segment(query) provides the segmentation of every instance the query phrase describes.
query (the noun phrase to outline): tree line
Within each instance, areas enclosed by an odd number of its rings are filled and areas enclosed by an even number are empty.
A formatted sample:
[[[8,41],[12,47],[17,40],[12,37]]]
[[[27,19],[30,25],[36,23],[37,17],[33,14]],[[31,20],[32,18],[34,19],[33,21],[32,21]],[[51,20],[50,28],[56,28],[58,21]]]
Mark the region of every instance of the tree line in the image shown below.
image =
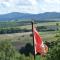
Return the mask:
[[[0,34],[4,34],[13,33],[25,32],[27,32],[32,31],[27,29],[23,28],[25,29],[15,28],[3,28],[1,29],[0,30]]]

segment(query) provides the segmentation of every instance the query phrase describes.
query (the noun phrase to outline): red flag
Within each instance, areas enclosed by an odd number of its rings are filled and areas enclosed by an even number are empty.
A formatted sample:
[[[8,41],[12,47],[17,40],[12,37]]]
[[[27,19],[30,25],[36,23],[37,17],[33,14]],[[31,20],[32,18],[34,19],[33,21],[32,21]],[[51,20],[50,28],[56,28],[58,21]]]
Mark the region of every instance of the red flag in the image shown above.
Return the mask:
[[[34,44],[35,54],[39,53],[40,54],[44,53],[45,50],[43,42],[41,37],[37,31],[36,28],[33,28],[34,40]]]

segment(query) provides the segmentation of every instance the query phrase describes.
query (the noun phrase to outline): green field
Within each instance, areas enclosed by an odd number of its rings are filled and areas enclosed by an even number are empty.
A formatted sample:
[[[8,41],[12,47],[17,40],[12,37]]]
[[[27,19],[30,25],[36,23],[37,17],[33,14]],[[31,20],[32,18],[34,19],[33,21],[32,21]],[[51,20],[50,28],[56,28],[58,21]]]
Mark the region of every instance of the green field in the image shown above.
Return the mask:
[[[14,60],[15,58],[16,60],[34,60],[33,53],[32,55],[30,50],[34,50],[32,48],[33,44],[32,46],[33,42],[33,38],[31,34],[32,34],[32,26],[30,22],[29,25],[27,21],[27,23],[23,22],[0,22],[0,58],[3,60],[5,59],[3,59],[4,57],[6,60],[8,56],[9,58],[11,57],[10,56],[6,55],[4,55],[5,53],[9,54],[7,53],[11,53],[11,55],[14,56],[14,58],[12,57],[11,58],[12,58],[11,60]],[[46,40],[47,42],[51,42],[55,41],[53,42],[60,40],[60,22],[37,22],[39,23],[34,23],[34,25],[37,29],[37,30],[42,38],[42,39],[45,44]],[[53,56],[51,55],[56,55],[51,53],[54,53],[52,52],[57,53],[53,51],[57,51],[56,48],[58,47],[54,46],[57,47],[53,49],[52,47],[51,50],[49,48],[49,54],[46,54],[50,56],[47,56],[48,57]],[[46,58],[46,56],[44,57],[40,60],[50,60],[49,58],[47,59]],[[10,47],[9,43],[7,41],[11,42],[13,44],[11,44],[13,47],[14,48]],[[24,51],[22,55],[21,52],[21,51],[22,47]],[[15,57],[14,54],[18,57],[20,58],[18,59],[17,57],[17,59]],[[24,54],[30,54],[27,56]],[[5,43],[3,41],[7,42],[8,43]],[[50,59],[52,60],[56,60],[54,59]],[[3,48],[1,48],[2,45]],[[1,43],[2,41],[3,43]],[[8,49],[10,50],[7,50]],[[17,50],[14,50],[15,49]],[[27,52],[28,50],[28,53]],[[6,56],[6,58],[5,57]]]
[[[11,30],[11,28],[10,23],[12,24],[13,23],[14,26],[13,27],[12,26],[13,30],[12,32],[16,29],[16,30],[19,29],[20,31],[20,29],[24,31],[24,29],[31,30],[28,32],[20,32],[16,33],[18,32],[15,33],[10,33],[6,34],[8,33],[2,34],[0,34],[0,41],[6,41],[4,40],[8,41],[8,40],[14,43],[16,43],[16,42],[20,44],[19,46],[21,47],[24,45],[27,45],[25,44],[29,43],[33,44],[33,41],[32,36],[30,36],[32,33],[32,27],[31,23],[28,25],[29,24],[25,25],[20,26],[22,25],[20,25],[15,27],[16,23],[17,22],[6,22],[7,23],[3,22],[0,24],[5,24],[3,25],[8,24],[10,25],[8,25],[4,28],[5,27],[1,27],[0,29],[3,29],[4,33],[7,29],[7,31],[10,30]],[[58,32],[57,31],[57,30],[52,31],[48,30],[50,31],[39,31],[40,34],[44,42],[46,41],[51,42],[52,41],[56,41],[57,39],[57,37],[55,37]],[[58,23],[59,24],[59,28],[60,30],[60,22],[42,22],[40,23],[35,23],[34,26],[37,27],[47,27],[52,26],[56,26],[56,23]],[[18,46],[17,43],[16,45]],[[40,28],[39,29],[41,30]],[[43,29],[44,29],[45,28],[43,28]],[[22,46],[20,46],[20,45],[21,45]],[[37,30],[38,30],[38,29],[37,29]]]
[[[23,26],[19,25],[15,27],[16,22],[14,22],[14,23],[12,22],[3,22],[2,21],[1,25],[4,23],[4,24],[8,24],[8,26],[10,26],[10,27],[5,27],[6,28],[2,27],[0,29],[4,29],[2,30],[6,29],[4,30],[8,29],[9,30],[12,26],[11,27],[10,25],[10,23],[12,24],[13,23],[13,24],[13,26],[14,24],[13,29],[18,29],[21,30],[19,29],[25,30],[23,29],[31,30],[30,32],[23,32],[21,33],[22,32],[17,33],[13,33],[9,34],[10,33],[6,34],[0,34],[0,40],[7,40],[16,41],[20,41],[25,42],[23,41],[27,42],[26,41],[30,42],[28,41],[32,42],[32,37],[29,35],[32,33],[29,33],[32,32],[32,26],[31,24],[27,25],[21,25]],[[39,32],[42,37],[43,41],[54,41],[58,39],[54,36],[57,34],[57,30],[53,30],[55,31],[39,31]],[[56,26],[56,23],[58,23],[59,25],[58,29],[59,28],[60,29],[60,22],[42,22],[40,23],[35,23],[34,26],[37,27],[38,25],[38,27],[44,26],[42,27],[46,27],[49,26],[47,27],[52,26]],[[39,28],[39,29],[40,29],[41,28]],[[15,30],[13,30],[13,31],[14,31]],[[28,36],[28,37],[27,38],[27,36]]]

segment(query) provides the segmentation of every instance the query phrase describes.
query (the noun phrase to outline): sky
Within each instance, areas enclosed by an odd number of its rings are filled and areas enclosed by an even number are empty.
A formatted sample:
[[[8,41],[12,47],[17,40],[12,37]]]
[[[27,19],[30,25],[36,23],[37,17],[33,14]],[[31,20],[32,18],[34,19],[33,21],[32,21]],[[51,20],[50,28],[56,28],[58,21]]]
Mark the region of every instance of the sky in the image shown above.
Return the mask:
[[[47,12],[60,12],[60,0],[0,0],[0,14],[4,14],[14,12],[27,13],[37,14]]]

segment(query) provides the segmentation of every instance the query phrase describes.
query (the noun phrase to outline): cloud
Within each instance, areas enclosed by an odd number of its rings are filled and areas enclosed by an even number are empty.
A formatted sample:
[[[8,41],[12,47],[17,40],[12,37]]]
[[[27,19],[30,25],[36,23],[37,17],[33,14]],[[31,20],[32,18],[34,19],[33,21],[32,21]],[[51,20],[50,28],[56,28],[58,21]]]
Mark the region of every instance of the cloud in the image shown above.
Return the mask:
[[[60,0],[43,0],[47,3],[60,3]]]
[[[60,0],[44,0],[44,4],[45,3],[43,7],[45,10],[46,11],[53,12],[51,11],[56,12],[60,12],[59,9],[60,11]]]
[[[0,0],[0,2],[6,2],[10,0],[8,0]]]
[[[37,0],[29,0],[32,4],[33,5],[37,5]]]
[[[60,12],[60,0],[0,0],[0,14],[2,14],[12,12],[17,12],[30,13],[35,13],[33,14],[37,13],[48,12],[53,12],[51,11],[56,12]]]
[[[0,5],[1,5],[1,7],[5,8],[6,12],[8,11],[9,12],[12,11],[13,13],[15,10],[16,12],[24,12],[24,13],[35,13],[38,12],[38,8],[37,8],[37,1],[36,0],[9,0],[6,2],[5,0],[4,1],[0,1],[1,4]],[[0,11],[2,10],[3,12],[2,13],[5,12],[5,11],[3,11],[2,9]],[[2,5],[2,4],[4,4]],[[9,10],[9,9],[11,9]],[[3,6],[4,5],[4,6]],[[14,9],[13,8],[14,8]]]

